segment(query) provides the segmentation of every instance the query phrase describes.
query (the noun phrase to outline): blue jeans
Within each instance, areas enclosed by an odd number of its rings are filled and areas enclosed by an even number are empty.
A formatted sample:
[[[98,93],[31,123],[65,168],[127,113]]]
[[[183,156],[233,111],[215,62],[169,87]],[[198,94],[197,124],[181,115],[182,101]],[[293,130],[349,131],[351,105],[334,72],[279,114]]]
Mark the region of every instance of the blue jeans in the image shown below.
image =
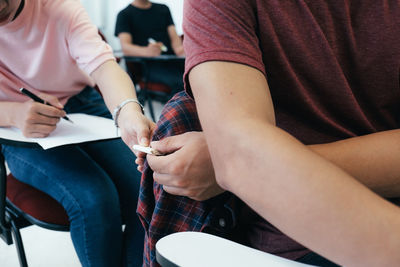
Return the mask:
[[[70,234],[81,264],[86,267],[93,266],[97,267],[106,266],[142,266],[144,232],[137,215],[136,211],[140,179],[140,174],[136,169],[135,156],[120,139],[102,141],[58,147],[46,150],[7,146],[3,146],[3,151],[10,170],[17,179],[47,193],[59,202],[65,209],[70,219]],[[79,112],[108,117],[111,117],[100,95],[91,88],[86,88],[78,95],[70,99],[64,108],[68,112]],[[122,224],[126,224],[123,232]]]

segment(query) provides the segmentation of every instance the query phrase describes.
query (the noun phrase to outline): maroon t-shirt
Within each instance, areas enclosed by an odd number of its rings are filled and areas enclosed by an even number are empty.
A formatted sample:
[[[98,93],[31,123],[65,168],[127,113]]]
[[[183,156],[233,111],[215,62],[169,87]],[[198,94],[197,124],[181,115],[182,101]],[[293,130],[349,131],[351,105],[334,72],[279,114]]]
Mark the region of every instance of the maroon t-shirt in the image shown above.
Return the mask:
[[[214,60],[237,62],[256,68],[266,75],[274,103],[277,125],[306,144],[324,143],[385,130],[400,128],[400,91],[399,82],[400,60],[400,0],[394,0],[208,0],[186,0],[184,24],[186,60],[185,85],[189,92],[188,74],[193,67],[203,62]],[[254,247],[291,258],[295,258],[304,254],[306,250],[257,217],[250,216],[247,236],[249,243]]]

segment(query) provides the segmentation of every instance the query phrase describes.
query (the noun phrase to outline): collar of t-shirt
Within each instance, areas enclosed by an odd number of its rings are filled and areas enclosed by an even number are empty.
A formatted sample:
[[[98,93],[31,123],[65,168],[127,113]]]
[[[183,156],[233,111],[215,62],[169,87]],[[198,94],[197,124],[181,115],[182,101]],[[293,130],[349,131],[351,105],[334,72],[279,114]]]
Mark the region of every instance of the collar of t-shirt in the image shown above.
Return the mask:
[[[21,0],[21,2],[13,19],[11,20],[14,21],[16,19],[23,9],[24,8],[25,0]]]

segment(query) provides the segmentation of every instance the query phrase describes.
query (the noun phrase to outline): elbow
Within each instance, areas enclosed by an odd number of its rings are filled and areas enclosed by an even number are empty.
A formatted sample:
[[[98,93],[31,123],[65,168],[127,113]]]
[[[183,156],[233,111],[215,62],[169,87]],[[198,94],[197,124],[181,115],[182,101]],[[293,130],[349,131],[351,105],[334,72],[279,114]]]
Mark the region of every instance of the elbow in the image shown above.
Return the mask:
[[[216,174],[216,181],[219,186],[223,189],[227,191],[231,191],[230,189],[231,187],[229,179],[227,179],[227,176],[222,174]]]
[[[238,160],[233,156],[222,156],[219,158],[223,158],[223,160],[219,160],[213,161],[215,176],[216,181],[219,186],[223,189],[227,191],[233,192],[237,189],[240,182],[242,176],[236,168],[237,164],[234,163]]]

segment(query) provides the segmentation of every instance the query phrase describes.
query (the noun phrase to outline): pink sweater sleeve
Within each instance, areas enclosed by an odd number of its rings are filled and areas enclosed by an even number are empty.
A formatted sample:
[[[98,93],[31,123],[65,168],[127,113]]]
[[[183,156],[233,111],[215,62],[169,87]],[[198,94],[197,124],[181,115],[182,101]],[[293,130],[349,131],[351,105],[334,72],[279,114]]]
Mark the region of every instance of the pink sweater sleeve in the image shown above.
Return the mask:
[[[70,17],[68,18],[69,24],[67,28],[67,42],[69,51],[72,57],[77,63],[79,67],[89,75],[100,66],[100,65],[109,60],[115,60],[112,49],[107,43],[102,40],[95,25],[91,23],[90,19],[87,13],[79,2],[73,5],[73,1],[69,1],[70,5],[67,7],[71,9],[68,13]]]

